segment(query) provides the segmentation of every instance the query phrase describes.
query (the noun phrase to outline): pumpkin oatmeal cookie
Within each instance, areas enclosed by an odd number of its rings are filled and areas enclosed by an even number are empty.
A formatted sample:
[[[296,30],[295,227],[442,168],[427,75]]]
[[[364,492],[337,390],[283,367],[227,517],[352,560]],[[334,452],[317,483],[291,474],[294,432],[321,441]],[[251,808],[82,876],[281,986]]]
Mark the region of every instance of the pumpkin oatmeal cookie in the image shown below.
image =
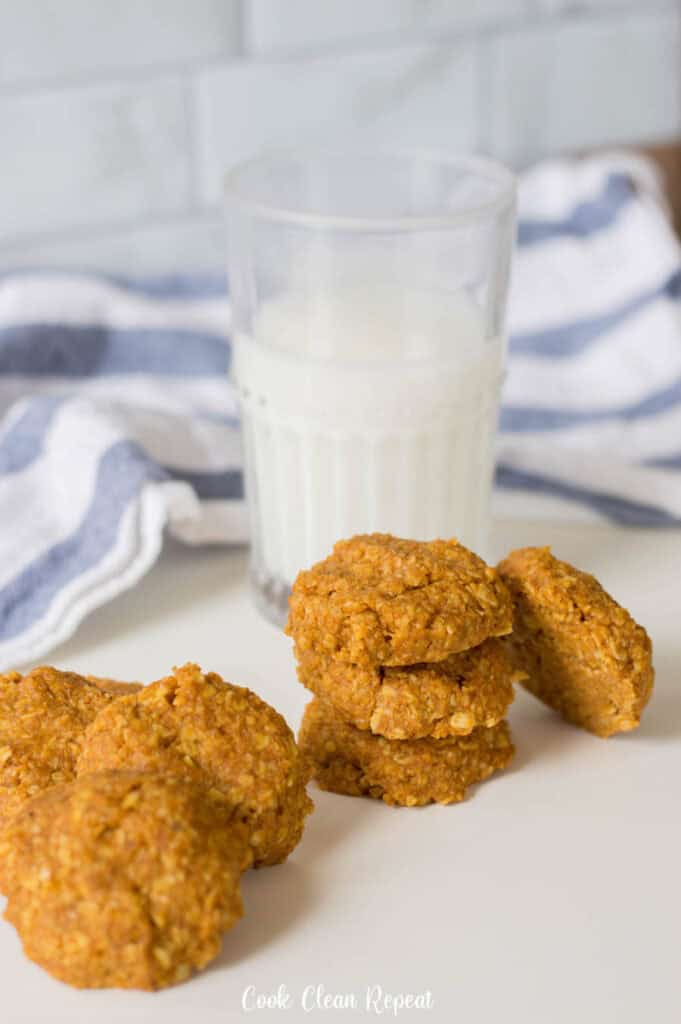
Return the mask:
[[[554,557],[548,547],[517,549],[499,564],[499,571],[511,591],[514,604],[514,631],[508,642],[517,666],[527,673],[526,688],[573,723],[603,737],[636,728],[652,691],[654,675],[651,642],[646,632],[601,586],[595,578]]]
[[[249,858],[247,826],[230,821],[234,810],[221,794],[209,793],[185,781],[146,774],[116,772],[87,777],[53,788],[27,803],[0,836],[0,860],[8,901],[5,917],[17,928],[27,956],[57,978],[79,988],[110,987],[156,989],[185,980],[194,970],[202,968],[219,953],[222,934],[241,918],[240,875]]]
[[[143,687],[142,683],[132,682],[123,682],[118,680],[90,675],[87,675],[85,678],[106,693],[115,696],[119,696],[139,692]]]
[[[441,661],[449,655],[479,645],[485,638],[509,633],[512,625],[509,594],[494,570],[455,540],[416,541],[399,539],[386,534],[370,534],[339,541],[327,559],[298,574],[289,603],[290,613],[286,630],[302,653],[312,649],[325,656],[356,664],[392,666]]]
[[[405,739],[426,737],[441,738],[468,734],[480,726],[493,727],[503,718],[514,697],[513,683],[524,675],[514,670],[502,639],[492,638],[475,648],[452,655],[440,662],[402,667],[375,667],[349,664],[320,655],[315,651],[296,652],[298,679],[310,690],[331,704],[343,720],[357,727],[393,739]]]
[[[46,666],[40,666],[23,676],[15,671],[0,676],[0,824],[10,818],[26,800],[51,786],[72,780],[75,776],[75,766],[83,733],[99,712],[114,699],[111,692],[75,673],[62,671]]]
[[[97,717],[85,734],[77,769],[78,774],[125,769],[176,775],[223,792],[240,810],[242,818],[249,823],[255,864],[275,864],[284,860],[301,839],[305,818],[313,806],[305,791],[306,778],[294,737],[282,716],[249,690],[228,683],[215,673],[204,674],[198,666],[190,663],[135,694],[117,699]]]
[[[434,802],[445,804],[463,801],[468,786],[485,779],[508,763],[514,751],[506,721],[491,728],[478,728],[467,736],[444,739],[389,740],[358,729],[344,721],[329,704],[315,698],[308,704],[303,717],[299,738],[301,752],[310,762],[313,775],[322,789],[350,796],[371,796],[392,805],[415,806]]]

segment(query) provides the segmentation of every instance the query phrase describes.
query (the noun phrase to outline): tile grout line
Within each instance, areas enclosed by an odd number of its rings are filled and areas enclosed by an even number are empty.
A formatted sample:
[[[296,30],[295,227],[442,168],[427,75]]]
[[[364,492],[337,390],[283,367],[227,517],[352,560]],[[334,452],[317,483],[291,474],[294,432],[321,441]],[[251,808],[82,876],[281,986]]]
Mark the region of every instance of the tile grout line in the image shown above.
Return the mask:
[[[184,98],[186,125],[186,139],[188,170],[188,207],[190,212],[194,212],[201,207],[200,197],[201,193],[200,184],[201,175],[200,160],[200,134],[197,90],[198,86],[196,75],[188,74],[184,83]]]
[[[492,91],[491,86],[492,64],[493,57],[489,43],[489,39],[478,38],[475,45],[474,56],[475,87],[477,128],[477,143],[478,151],[487,156],[494,156],[493,134],[490,130],[491,120]]]

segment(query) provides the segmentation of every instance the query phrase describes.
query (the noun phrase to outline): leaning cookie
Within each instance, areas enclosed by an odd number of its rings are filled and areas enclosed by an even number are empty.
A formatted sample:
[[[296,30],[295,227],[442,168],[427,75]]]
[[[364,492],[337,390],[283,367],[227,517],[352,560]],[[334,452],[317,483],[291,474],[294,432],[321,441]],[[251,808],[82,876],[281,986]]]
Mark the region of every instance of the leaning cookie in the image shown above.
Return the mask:
[[[2,882],[9,899],[5,917],[17,928],[27,956],[57,978],[79,988],[110,987],[156,989],[181,981],[218,955],[223,934],[243,915],[239,889],[240,874],[250,860],[247,827],[232,820],[233,808],[224,798],[181,780],[144,774],[118,772],[91,776],[51,789],[27,803],[1,834],[0,847]]]
[[[355,728],[342,720],[330,705],[316,698],[308,704],[303,717],[299,738],[301,753],[310,761],[312,774],[322,789],[350,796],[371,796],[392,805],[415,806],[434,802],[446,804],[462,801],[469,786],[485,779],[508,764],[514,752],[507,724],[503,721],[490,729],[480,728],[463,737],[444,739],[389,740]]]
[[[602,737],[636,728],[652,692],[654,676],[651,641],[646,632],[601,586],[595,578],[554,557],[548,548],[526,548],[513,551],[499,566],[499,571],[511,591],[514,604],[514,630],[508,642],[517,666],[527,673],[526,688],[573,723]]]
[[[75,765],[84,731],[97,715],[113,700],[115,695],[110,689],[74,673],[41,665],[25,675],[13,671],[0,677],[0,824],[10,818],[26,800],[54,785],[70,781],[75,777]]]
[[[275,864],[284,860],[300,840],[306,816],[313,806],[305,790],[306,777],[293,734],[281,715],[251,691],[228,683],[215,673],[204,674],[198,666],[189,664],[133,695],[117,699],[97,717],[85,734],[77,767],[78,775],[122,769],[157,772],[164,775],[176,775],[225,793],[252,828],[251,841],[255,864]]]
[[[493,637],[474,649],[452,655],[438,663],[388,668],[348,664],[319,654],[313,650],[296,652],[298,678],[307,688],[332,705],[343,720],[357,727],[391,739],[438,738],[466,735],[479,726],[493,727],[503,718],[514,697],[513,683],[523,676],[515,671],[502,640]]]
[[[301,653],[313,649],[324,656],[355,664],[392,666],[441,661],[449,655],[478,645],[489,637],[509,633],[512,625],[512,610],[508,592],[494,570],[455,540],[423,542],[399,539],[386,534],[371,534],[337,542],[330,557],[297,575],[289,602],[290,612],[286,629]]]

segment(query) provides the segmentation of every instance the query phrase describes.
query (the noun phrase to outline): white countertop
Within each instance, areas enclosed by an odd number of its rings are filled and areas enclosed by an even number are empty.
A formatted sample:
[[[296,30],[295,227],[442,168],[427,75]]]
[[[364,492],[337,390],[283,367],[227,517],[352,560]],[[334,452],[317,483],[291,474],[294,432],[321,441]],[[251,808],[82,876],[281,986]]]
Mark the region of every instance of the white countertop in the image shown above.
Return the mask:
[[[522,691],[509,714],[518,753],[509,771],[478,787],[463,805],[404,810],[312,790],[317,805],[301,845],[285,865],[249,873],[243,881],[246,916],[227,937],[218,964],[187,984],[154,995],[112,991],[78,992],[58,983],[24,958],[12,927],[0,923],[1,1020],[103,1024],[138,1021],[180,1024],[248,1019],[273,1021],[373,1019],[365,1008],[366,986],[379,985],[389,993],[431,993],[432,1009],[401,1011],[399,1020],[541,1024],[677,1022],[681,1011],[681,881],[681,533],[507,523],[496,527],[496,553],[527,543],[552,543],[557,554],[594,573],[652,633],[657,671],[656,690],[640,731],[604,742],[570,727]],[[259,692],[297,727],[307,694],[296,682],[288,640],[258,616],[248,597],[244,551],[171,549],[139,587],[93,615],[74,638],[50,658],[55,664],[96,674],[147,681],[166,673],[173,664],[193,660]],[[300,999],[307,985],[356,997],[358,1009],[303,1012]],[[248,985],[267,995],[284,985],[290,994],[290,1008],[244,1013],[241,1000]]]

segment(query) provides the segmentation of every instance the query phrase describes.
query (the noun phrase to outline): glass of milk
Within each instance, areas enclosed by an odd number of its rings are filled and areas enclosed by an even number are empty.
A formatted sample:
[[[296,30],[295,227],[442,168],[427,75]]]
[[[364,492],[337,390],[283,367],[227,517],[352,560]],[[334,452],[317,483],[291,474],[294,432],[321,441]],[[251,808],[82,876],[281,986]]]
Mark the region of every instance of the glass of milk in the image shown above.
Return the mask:
[[[233,316],[233,377],[240,396],[252,546],[252,579],[258,605],[272,621],[283,622],[291,584],[299,570],[326,556],[337,539],[363,532],[381,531],[418,539],[454,536],[484,556],[486,552],[496,424],[505,348],[504,318],[515,223],[515,191],[512,173],[490,161],[422,151],[290,151],[263,157],[234,169],[227,178],[228,269]]]

